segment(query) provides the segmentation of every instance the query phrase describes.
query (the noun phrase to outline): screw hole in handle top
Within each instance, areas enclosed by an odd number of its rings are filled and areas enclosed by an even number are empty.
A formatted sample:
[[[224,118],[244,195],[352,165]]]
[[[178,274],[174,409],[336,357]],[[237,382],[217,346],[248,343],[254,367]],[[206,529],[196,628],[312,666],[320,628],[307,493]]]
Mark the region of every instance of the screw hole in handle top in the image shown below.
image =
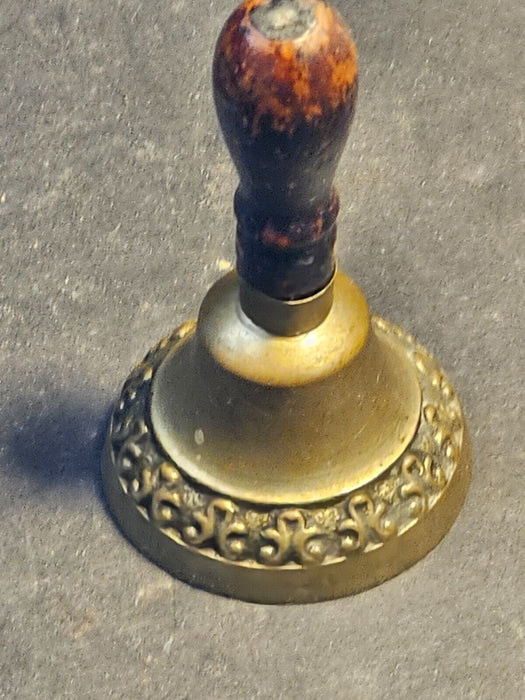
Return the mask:
[[[357,92],[357,55],[349,30],[337,12],[321,0],[245,0],[229,17],[217,42],[213,67],[214,99],[224,137],[240,176],[240,183],[235,196],[235,211],[237,218],[237,269],[242,280],[256,290],[276,299],[289,300],[305,298],[321,290],[333,277],[338,197],[333,185],[334,174],[343,149],[354,112]]]

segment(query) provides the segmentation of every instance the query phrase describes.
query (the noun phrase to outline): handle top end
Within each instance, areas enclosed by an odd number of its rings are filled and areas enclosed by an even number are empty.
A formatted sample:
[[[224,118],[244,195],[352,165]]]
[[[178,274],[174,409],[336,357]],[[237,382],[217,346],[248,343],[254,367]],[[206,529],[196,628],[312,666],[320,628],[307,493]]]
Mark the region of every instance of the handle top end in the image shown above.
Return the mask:
[[[348,28],[336,10],[322,0],[244,0],[227,21],[217,43],[214,65],[214,78],[215,90],[221,93],[247,115],[254,135],[258,133],[262,116],[269,118],[273,131],[293,133],[300,123],[322,123],[340,108],[354,102],[357,83],[357,53]]]
[[[314,8],[315,4],[306,0],[274,0],[262,4],[258,4],[250,11],[250,19],[252,24],[262,35],[271,40],[283,41],[297,39],[314,27],[316,20]]]

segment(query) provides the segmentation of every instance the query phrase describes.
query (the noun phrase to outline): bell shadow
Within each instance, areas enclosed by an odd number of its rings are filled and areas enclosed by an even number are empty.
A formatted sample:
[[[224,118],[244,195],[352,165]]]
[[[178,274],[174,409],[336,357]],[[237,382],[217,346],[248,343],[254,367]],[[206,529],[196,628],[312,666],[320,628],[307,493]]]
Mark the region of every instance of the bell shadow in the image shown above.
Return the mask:
[[[18,399],[15,405],[10,405],[3,418],[4,425],[9,425],[6,436],[6,451],[11,473],[29,481],[39,490],[61,489],[95,489],[95,494],[103,500],[100,465],[105,437],[113,406],[105,396],[81,393],[63,393],[53,392],[53,396],[41,397],[28,397],[24,400]]]

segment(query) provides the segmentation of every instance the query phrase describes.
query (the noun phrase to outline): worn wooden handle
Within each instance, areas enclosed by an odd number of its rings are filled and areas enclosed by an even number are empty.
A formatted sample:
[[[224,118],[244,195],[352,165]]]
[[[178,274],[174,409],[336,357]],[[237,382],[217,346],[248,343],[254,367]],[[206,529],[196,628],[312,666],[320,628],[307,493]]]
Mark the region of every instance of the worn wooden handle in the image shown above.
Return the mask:
[[[357,57],[349,30],[337,12],[321,0],[245,0],[229,17],[217,42],[214,61],[214,95],[219,119],[225,139],[240,176],[240,183],[234,200],[237,219],[237,266],[239,274],[247,283],[266,294],[279,299],[301,299],[323,288],[333,274],[338,197],[333,187],[334,173],[345,143],[354,110],[357,91]]]

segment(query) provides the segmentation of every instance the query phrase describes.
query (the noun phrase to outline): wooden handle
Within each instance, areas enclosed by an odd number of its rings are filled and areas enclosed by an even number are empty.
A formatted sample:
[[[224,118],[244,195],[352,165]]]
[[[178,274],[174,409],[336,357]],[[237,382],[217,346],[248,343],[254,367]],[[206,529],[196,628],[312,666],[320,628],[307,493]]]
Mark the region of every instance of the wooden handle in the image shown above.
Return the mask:
[[[240,183],[234,200],[237,219],[237,266],[239,274],[251,286],[274,298],[290,300],[309,296],[325,286],[333,274],[338,198],[333,186],[334,173],[344,146],[354,111],[357,91],[357,56],[350,32],[337,12],[321,0],[245,0],[228,19],[217,42],[213,67],[215,104],[225,139],[240,176]]]

